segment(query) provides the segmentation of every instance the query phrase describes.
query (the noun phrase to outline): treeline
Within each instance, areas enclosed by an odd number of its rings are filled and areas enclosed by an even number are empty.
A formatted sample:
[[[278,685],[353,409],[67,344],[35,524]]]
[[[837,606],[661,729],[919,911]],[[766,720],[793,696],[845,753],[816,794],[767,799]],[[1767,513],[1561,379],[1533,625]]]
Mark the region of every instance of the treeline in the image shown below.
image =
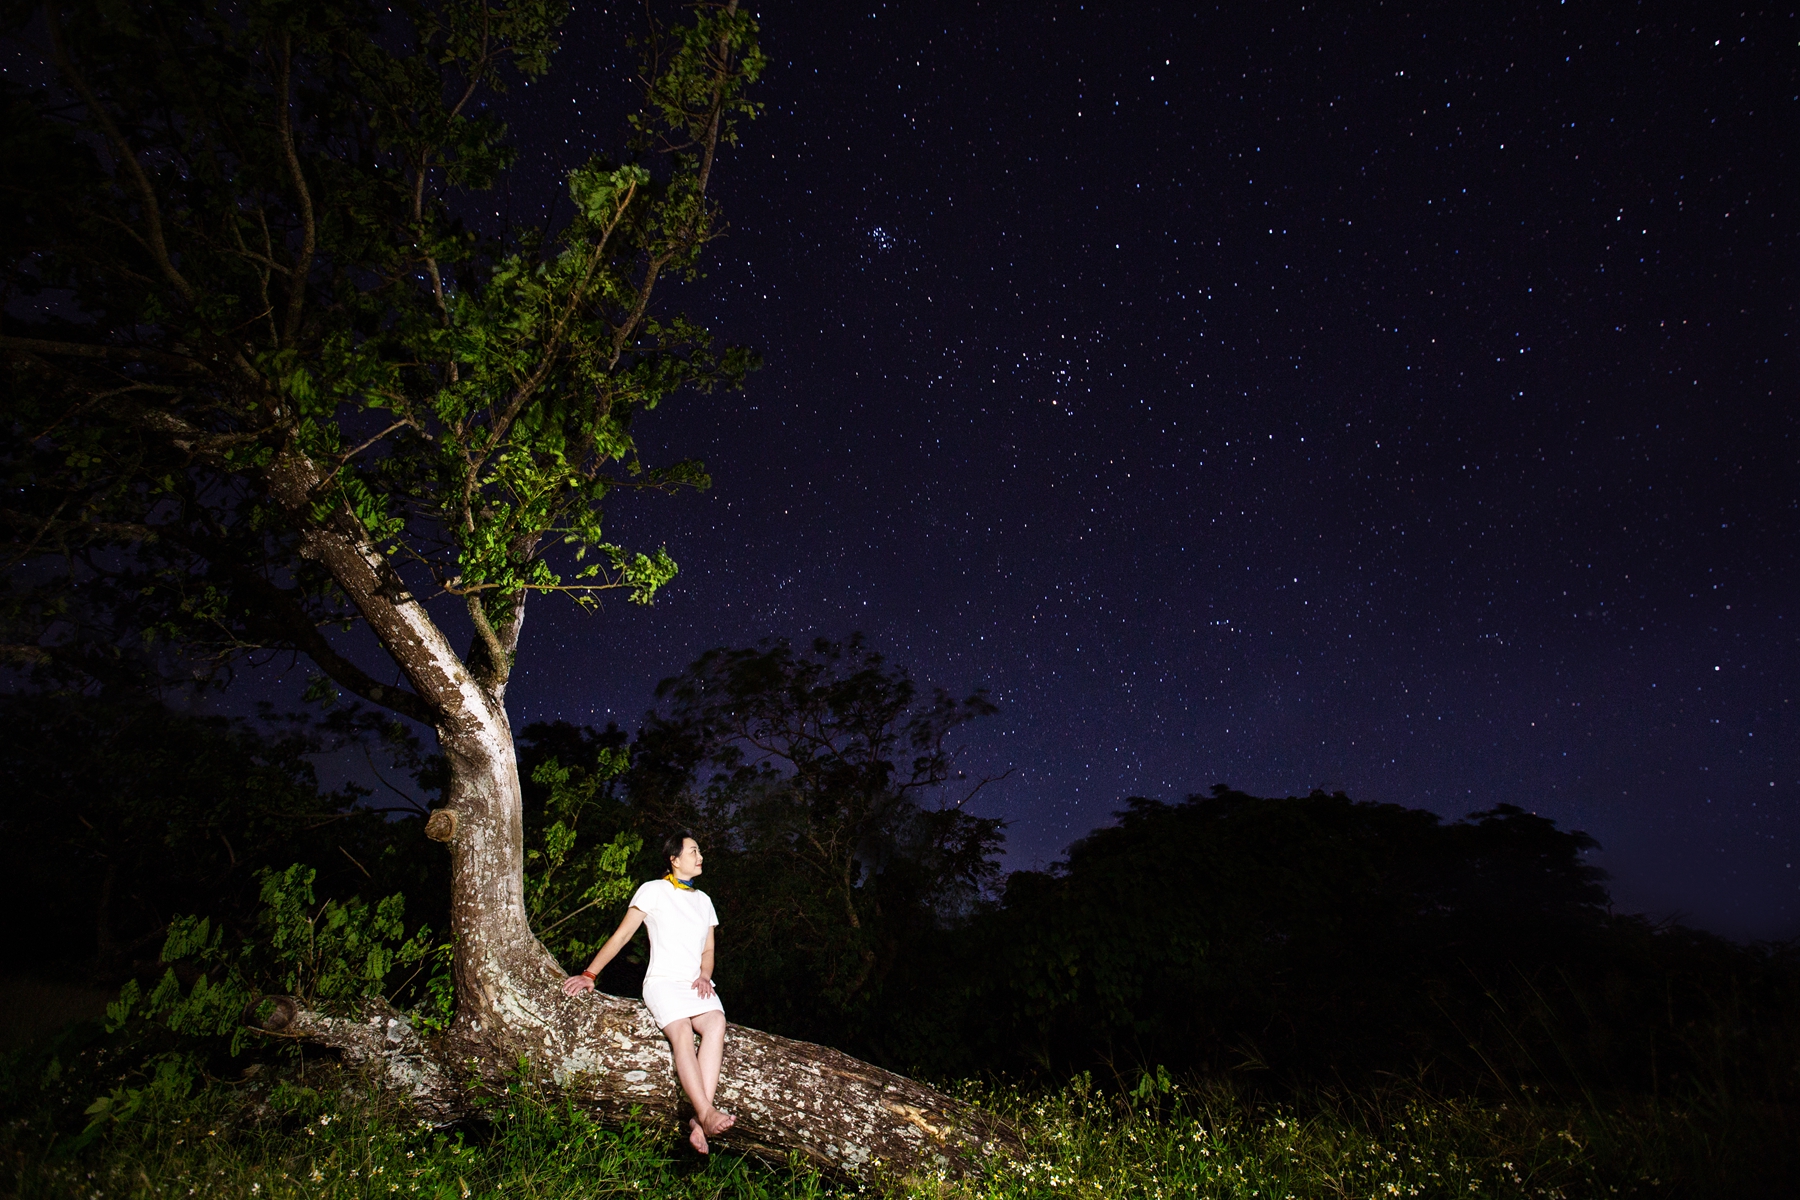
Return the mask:
[[[1746,947],[1678,926],[1610,915],[1603,875],[1585,862],[1593,840],[1510,804],[1459,821],[1337,794],[1264,799],[1222,787],[1172,803],[1135,797],[1048,870],[1000,873],[1001,823],[965,810],[983,780],[960,775],[951,748],[959,726],[994,711],[986,696],[927,691],[855,640],[711,652],[659,689],[656,709],[634,736],[559,723],[527,727],[519,742],[527,792],[527,897],[539,935],[566,964],[581,963],[614,927],[633,883],[662,873],[654,847],[671,827],[692,827],[708,854],[703,884],[722,916],[718,981],[733,1020],[842,1047],[890,1066],[942,1078],[991,1075],[1057,1080],[1084,1069],[1128,1083],[1147,1069],[1224,1073],[1274,1089],[1413,1078],[1440,1088],[1790,1103],[1800,1096],[1800,962],[1792,945]],[[15,954],[90,956],[122,973],[155,957],[157,932],[177,912],[205,912],[254,937],[258,872],[302,860],[319,870],[318,897],[406,893],[408,922],[443,929],[443,854],[409,811],[374,813],[366,793],[321,793],[305,756],[327,738],[371,735],[342,713],[334,730],[260,732],[243,723],[180,716],[152,704],[16,697],[6,700],[5,857]],[[644,970],[641,946],[608,968],[602,987],[630,994]],[[432,786],[436,767],[421,756],[395,793]]]
[[[1686,1076],[1760,1095],[1792,1095],[1800,1078],[1800,1029],[1791,1016],[1800,985],[1794,948],[1742,947],[1693,930],[1608,915],[1600,873],[1582,861],[1593,841],[1510,805],[1449,824],[1429,813],[1328,795],[1264,799],[1219,787],[1175,804],[1133,798],[1114,826],[1084,837],[1052,871],[1013,873],[1000,904],[946,939],[950,954],[895,1011],[923,1012],[934,991],[946,998],[961,1044],[932,1043],[932,1021],[912,1024],[921,1061],[937,1053],[948,1070],[988,1061],[1059,1072],[1096,1063],[1263,1073],[1283,1083],[1361,1083],[1384,1076],[1411,1077],[1458,1089],[1528,1085],[1598,1091],[1666,1091]]]

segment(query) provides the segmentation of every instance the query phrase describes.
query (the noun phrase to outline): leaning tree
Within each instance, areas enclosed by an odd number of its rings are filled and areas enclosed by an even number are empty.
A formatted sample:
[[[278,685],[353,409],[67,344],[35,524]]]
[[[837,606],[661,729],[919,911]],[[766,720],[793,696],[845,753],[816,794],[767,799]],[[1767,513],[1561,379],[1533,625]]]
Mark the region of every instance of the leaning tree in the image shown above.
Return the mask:
[[[12,38],[37,48],[44,68],[35,88],[7,84],[0,237],[5,247],[5,528],[13,553],[3,608],[15,663],[101,672],[144,652],[96,632],[127,625],[197,668],[271,650],[309,658],[320,682],[433,730],[449,769],[445,801],[426,827],[451,853],[456,1017],[446,1035],[427,1046],[393,1016],[356,1020],[279,1005],[272,1022],[372,1061],[430,1112],[453,1114],[469,1074],[495,1076],[523,1059],[606,1115],[677,1108],[665,1044],[639,1004],[610,997],[563,998],[560,968],[533,934],[522,898],[521,793],[504,696],[531,597],[556,592],[588,606],[607,588],[645,604],[677,571],[665,551],[632,551],[605,539],[602,505],[618,491],[706,486],[699,464],[645,465],[631,435],[636,416],[680,390],[737,386],[754,361],[655,303],[671,278],[695,279],[702,251],[722,228],[708,186],[764,62],[753,21],[733,4],[702,4],[639,38],[641,99],[614,153],[572,167],[561,226],[475,221],[469,196],[502,178],[512,162],[495,97],[547,69],[562,14],[552,0],[427,0],[391,7],[364,0],[170,0],[150,6],[86,0],[7,10]],[[823,1048],[739,1029],[725,1070],[739,1145],[842,1167],[867,1162],[964,1170],[1008,1135],[943,1095]]]

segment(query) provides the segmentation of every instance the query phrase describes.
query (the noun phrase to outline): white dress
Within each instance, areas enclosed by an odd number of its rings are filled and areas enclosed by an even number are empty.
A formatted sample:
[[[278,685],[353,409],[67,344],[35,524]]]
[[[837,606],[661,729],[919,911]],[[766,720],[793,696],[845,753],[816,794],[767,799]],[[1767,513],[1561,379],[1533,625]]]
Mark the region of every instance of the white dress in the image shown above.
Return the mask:
[[[631,900],[630,907],[642,910],[652,952],[643,985],[643,999],[658,1026],[664,1028],[674,1021],[724,1009],[716,993],[703,999],[692,985],[699,976],[708,933],[719,922],[709,897],[701,891],[679,889],[665,878],[642,884]]]

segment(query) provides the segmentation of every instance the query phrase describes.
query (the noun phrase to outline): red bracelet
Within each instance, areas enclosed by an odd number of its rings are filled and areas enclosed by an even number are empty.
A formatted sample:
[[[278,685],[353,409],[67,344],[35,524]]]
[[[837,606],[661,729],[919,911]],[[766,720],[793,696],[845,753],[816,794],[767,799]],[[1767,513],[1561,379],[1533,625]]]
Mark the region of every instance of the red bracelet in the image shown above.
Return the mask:
[[[585,970],[579,974],[587,978],[591,981],[595,981],[596,977],[595,972]]]

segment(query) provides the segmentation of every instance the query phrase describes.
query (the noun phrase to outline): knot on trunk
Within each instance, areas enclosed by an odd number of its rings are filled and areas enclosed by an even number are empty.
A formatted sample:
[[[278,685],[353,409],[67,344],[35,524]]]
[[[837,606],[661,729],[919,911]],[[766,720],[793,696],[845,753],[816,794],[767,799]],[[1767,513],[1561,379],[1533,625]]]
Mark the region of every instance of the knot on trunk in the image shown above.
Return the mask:
[[[301,1011],[298,1002],[289,996],[276,997],[270,1011],[261,1019],[260,1026],[263,1030],[273,1033],[288,1032],[295,1022]],[[253,1023],[253,1012],[257,1005],[253,1004],[246,1012],[246,1023]]]
[[[440,808],[431,812],[424,827],[424,833],[430,839],[447,843],[453,839],[457,831],[458,815],[453,809]]]

